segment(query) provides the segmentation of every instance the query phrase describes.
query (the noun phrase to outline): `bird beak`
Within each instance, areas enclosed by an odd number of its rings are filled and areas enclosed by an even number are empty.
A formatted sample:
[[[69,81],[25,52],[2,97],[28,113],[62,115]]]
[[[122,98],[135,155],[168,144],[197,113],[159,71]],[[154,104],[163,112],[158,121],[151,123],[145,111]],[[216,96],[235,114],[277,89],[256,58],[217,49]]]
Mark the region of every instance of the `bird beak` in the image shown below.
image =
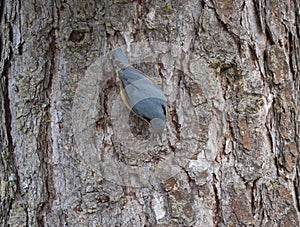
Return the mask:
[[[158,145],[161,146],[163,145],[162,140],[162,135],[160,134],[158,134],[157,139]]]

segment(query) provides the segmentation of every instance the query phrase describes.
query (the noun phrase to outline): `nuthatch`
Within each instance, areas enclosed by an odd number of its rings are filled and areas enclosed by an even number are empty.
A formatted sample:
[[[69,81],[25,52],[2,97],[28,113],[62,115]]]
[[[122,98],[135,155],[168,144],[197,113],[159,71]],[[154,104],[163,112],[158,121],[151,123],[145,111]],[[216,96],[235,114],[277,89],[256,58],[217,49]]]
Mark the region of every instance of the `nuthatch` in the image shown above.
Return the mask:
[[[147,122],[151,124],[154,133],[157,134],[161,145],[162,138],[162,134],[166,124],[166,99],[161,89],[150,79],[143,73],[137,70],[130,66],[127,58],[121,48],[118,48],[113,50],[110,54],[113,60],[114,65],[117,69],[118,74],[120,82],[121,95],[124,102],[128,108],[141,118]]]

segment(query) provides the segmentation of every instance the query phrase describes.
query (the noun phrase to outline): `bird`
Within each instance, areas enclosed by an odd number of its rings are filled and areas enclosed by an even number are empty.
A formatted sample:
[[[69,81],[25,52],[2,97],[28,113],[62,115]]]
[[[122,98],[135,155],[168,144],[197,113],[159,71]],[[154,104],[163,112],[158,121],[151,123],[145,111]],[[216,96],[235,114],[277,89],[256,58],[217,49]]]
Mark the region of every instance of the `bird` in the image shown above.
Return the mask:
[[[166,126],[166,121],[167,103],[166,98],[163,92],[159,86],[151,79],[147,75],[131,66],[125,54],[120,47],[110,51],[110,55],[117,73],[119,79],[120,91],[122,99],[128,109],[151,125],[152,131],[157,137],[158,144],[162,146],[162,135],[164,130]]]

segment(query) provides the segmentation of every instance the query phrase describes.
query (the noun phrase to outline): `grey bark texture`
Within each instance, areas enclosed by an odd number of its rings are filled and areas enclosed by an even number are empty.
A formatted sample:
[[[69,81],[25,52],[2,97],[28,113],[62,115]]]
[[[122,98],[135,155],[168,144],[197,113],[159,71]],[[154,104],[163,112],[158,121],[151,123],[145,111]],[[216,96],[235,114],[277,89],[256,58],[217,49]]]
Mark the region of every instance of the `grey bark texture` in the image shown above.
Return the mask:
[[[65,0],[36,1],[0,0],[0,120],[0,226],[299,226],[300,196],[300,131],[300,93],[299,75],[300,71],[300,0],[279,1],[245,0],[140,1],[117,0],[113,1]],[[157,146],[148,126],[127,110],[120,97],[117,78],[107,54],[116,47],[121,47],[126,53],[132,65],[151,76],[162,88],[168,100],[168,122],[163,138],[164,146]]]

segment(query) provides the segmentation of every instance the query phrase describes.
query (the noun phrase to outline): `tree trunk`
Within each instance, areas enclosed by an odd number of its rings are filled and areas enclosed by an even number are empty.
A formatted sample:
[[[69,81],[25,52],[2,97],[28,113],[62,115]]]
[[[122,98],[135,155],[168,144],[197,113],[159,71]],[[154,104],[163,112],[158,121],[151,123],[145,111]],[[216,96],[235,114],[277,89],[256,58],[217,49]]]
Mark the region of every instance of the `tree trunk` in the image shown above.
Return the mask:
[[[299,226],[300,197],[299,122],[300,20],[300,0],[286,1],[223,1],[219,0],[203,1],[99,1],[77,0],[69,1],[10,1],[0,0],[0,7],[0,103],[1,107],[0,148],[1,155],[0,170],[1,189],[0,226]],[[153,78],[163,90],[168,100],[168,118],[162,146],[158,146],[148,126],[126,108],[120,97],[118,81],[109,56],[109,51],[120,46],[126,53],[131,64]]]

